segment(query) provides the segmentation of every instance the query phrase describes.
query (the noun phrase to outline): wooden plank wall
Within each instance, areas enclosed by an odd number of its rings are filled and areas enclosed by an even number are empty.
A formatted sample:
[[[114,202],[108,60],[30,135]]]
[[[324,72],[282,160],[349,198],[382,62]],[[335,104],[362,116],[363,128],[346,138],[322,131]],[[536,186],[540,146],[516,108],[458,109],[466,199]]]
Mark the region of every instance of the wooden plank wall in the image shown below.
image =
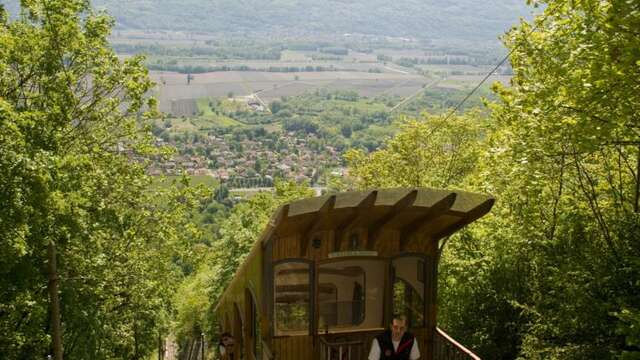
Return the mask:
[[[349,250],[349,235],[355,232],[360,235],[360,250],[365,250],[367,244],[373,239],[367,239],[368,233],[366,229],[355,229],[347,234],[342,234],[341,238],[336,249],[335,238],[336,232],[333,230],[326,230],[314,232],[306,239],[306,252],[303,256],[301,253],[303,246],[301,233],[285,237],[273,238],[272,259],[273,262],[289,258],[304,258],[310,260],[319,260],[328,259],[330,252]],[[430,241],[415,238],[407,242],[407,248],[401,251],[400,246],[400,231],[393,229],[383,229],[380,234],[374,250],[375,250],[382,256],[394,256],[403,252],[430,253],[432,249],[429,249]],[[320,248],[314,248],[312,244],[314,239],[320,239]]]
[[[313,359],[314,352],[313,339],[311,336],[290,336],[288,337],[278,337],[273,339],[273,350],[275,359],[280,360],[290,360]]]
[[[290,258],[300,258],[300,250],[301,252],[299,237],[301,236],[297,235],[286,237],[273,239],[273,253],[272,261],[276,262],[283,259]]]

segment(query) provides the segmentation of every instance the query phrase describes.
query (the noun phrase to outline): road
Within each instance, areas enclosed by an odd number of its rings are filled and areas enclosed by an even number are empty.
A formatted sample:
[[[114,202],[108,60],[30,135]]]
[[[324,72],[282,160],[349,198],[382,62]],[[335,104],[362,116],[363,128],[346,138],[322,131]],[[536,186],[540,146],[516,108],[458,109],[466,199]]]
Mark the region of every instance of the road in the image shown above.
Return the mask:
[[[412,100],[427,89],[431,87],[444,80],[446,79],[444,78],[439,78],[426,85],[422,88],[417,91],[417,92],[406,98],[399,103],[389,111],[393,113],[396,110]]]

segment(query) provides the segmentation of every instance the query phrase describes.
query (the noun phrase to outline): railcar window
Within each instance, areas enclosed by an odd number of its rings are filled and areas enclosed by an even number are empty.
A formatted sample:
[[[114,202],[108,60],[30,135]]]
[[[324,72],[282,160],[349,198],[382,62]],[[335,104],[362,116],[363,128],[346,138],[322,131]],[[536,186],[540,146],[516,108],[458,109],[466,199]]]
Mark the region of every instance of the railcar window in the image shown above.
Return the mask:
[[[275,333],[276,336],[288,335],[307,335],[309,330],[311,289],[310,282],[310,265],[305,263],[297,262],[287,262],[276,265],[274,269],[274,293],[275,299],[274,303],[275,307],[274,311]]]
[[[319,332],[326,332],[357,329],[357,330],[380,328],[382,325],[384,283],[384,263],[378,260],[346,260],[344,261],[332,262],[320,265],[318,277]]]
[[[424,327],[424,316],[425,310],[424,299],[425,283],[424,285],[425,273],[424,260],[418,257],[401,257],[393,261],[393,267],[395,272],[395,276],[393,288],[393,310],[394,314],[398,314],[405,315],[409,322],[409,327],[416,328]]]

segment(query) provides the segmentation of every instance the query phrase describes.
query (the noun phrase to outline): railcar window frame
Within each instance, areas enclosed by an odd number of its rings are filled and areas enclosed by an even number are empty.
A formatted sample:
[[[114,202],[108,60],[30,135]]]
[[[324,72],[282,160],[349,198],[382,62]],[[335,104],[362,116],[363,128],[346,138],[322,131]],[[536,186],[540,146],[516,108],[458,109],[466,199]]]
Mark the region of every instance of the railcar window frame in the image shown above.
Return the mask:
[[[362,275],[363,279],[362,284],[360,284],[362,293],[361,307],[361,311],[360,320],[356,323],[346,324],[336,324],[330,325],[326,324],[326,329],[333,327],[330,332],[334,333],[339,332],[341,328],[347,328],[350,326],[357,326],[361,325],[364,321],[366,317],[366,309],[367,311],[366,302],[367,278],[367,273],[362,267],[358,267],[363,271]],[[317,287],[321,285],[320,281],[321,271],[321,267],[326,265],[339,263],[342,261],[333,261],[329,262],[319,262],[317,272],[318,272],[317,281],[318,282]],[[318,317],[321,318],[320,301],[319,303],[320,294],[317,294],[318,308]],[[330,283],[336,290],[336,306],[338,302],[337,297],[338,294],[336,285]],[[346,261],[352,261],[356,259],[363,259],[357,257],[355,258],[351,258],[351,260],[343,260]],[[325,329],[318,328],[318,333]]]
[[[324,265],[349,261],[375,261],[380,263],[380,265],[384,267],[383,274],[386,274],[390,267],[391,261],[394,258],[383,256],[346,256],[340,257],[328,258],[320,260],[316,263],[317,269],[316,271],[319,272],[319,268]],[[337,329],[329,329],[328,334],[333,334],[348,333],[356,331],[363,331],[384,330],[386,326],[384,322],[384,315],[386,299],[386,282],[390,280],[383,276],[381,285],[382,307],[383,318],[379,327],[374,327],[370,329],[355,329],[351,328]],[[363,324],[367,319],[367,308],[366,304],[368,291],[366,282],[363,287],[364,295],[364,302],[363,306],[364,314],[359,326]],[[324,335],[324,329],[317,328],[318,335]],[[319,275],[318,273],[314,281],[319,280]],[[365,279],[368,278],[365,271]]]
[[[262,352],[261,339],[262,335],[260,327],[257,298],[254,291],[251,287],[245,287],[245,308],[246,314],[251,316],[246,319],[247,325],[246,329],[249,336],[247,340],[251,340],[252,344],[248,344],[254,359],[258,360],[261,359]]]
[[[297,336],[311,336],[314,326],[315,292],[315,266],[313,261],[311,260],[300,258],[288,258],[279,260],[273,263],[271,267],[271,276],[272,300],[271,309],[273,316],[271,327],[274,339],[275,338]],[[277,277],[277,267],[284,264],[297,264],[307,265],[308,269],[308,273],[309,277],[308,281],[309,289],[309,298],[307,312],[307,330],[305,334],[285,333],[288,331],[278,329],[278,314],[276,307],[277,302],[276,299],[278,294],[276,281]]]
[[[391,278],[391,311],[393,316],[394,307],[393,293],[396,281],[400,280],[405,283],[405,286],[409,286],[418,294],[422,296],[422,312],[423,316],[422,323],[412,327],[413,328],[425,328],[428,326],[427,321],[427,310],[428,304],[427,302],[428,288],[433,285],[428,283],[429,281],[429,272],[428,265],[431,260],[429,256],[423,253],[405,252],[389,258]],[[417,260],[416,271],[422,266],[422,277],[418,276],[417,281],[422,283],[423,288],[423,292],[421,295],[407,280],[397,276],[397,272],[394,265],[394,262],[403,258],[416,258]]]

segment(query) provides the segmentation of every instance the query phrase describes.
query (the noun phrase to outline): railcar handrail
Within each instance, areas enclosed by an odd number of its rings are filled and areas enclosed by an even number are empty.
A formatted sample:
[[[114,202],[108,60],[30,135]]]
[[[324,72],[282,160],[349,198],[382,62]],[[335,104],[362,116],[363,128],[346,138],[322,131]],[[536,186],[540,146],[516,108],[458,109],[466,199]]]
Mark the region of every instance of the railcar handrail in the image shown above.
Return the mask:
[[[352,341],[330,342],[326,341],[324,338],[320,338],[320,360],[359,360],[363,358],[362,353],[364,342],[362,341]]]
[[[481,358],[455,340],[447,334],[441,328],[436,328],[435,346],[434,357],[437,360],[481,360]]]

